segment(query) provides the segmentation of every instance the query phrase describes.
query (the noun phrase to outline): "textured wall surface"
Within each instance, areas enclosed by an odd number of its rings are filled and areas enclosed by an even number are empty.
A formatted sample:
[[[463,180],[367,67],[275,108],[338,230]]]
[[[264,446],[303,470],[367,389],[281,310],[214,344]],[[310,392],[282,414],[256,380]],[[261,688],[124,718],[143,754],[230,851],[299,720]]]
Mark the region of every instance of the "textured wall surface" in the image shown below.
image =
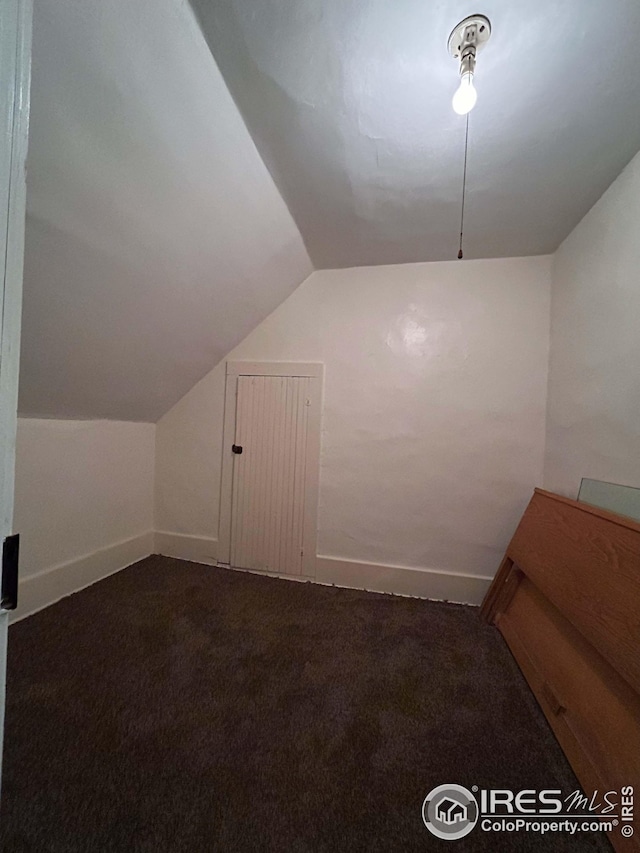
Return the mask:
[[[550,259],[544,258],[423,264],[316,272],[228,356],[229,360],[320,361],[326,364],[323,416],[318,552],[322,554],[358,560],[490,575],[495,571],[504,547],[535,485],[541,485],[548,350]],[[222,363],[193,388],[157,425],[156,458],[156,529],[215,538],[218,524],[224,370]]]
[[[16,461],[15,528],[21,535],[20,576],[24,579],[44,570],[76,559],[153,530],[154,425],[103,421],[66,421],[19,418],[18,423]]]
[[[571,497],[576,498],[582,476],[640,487],[640,155],[637,155],[557,251],[553,261],[553,288],[545,475],[545,487]]]

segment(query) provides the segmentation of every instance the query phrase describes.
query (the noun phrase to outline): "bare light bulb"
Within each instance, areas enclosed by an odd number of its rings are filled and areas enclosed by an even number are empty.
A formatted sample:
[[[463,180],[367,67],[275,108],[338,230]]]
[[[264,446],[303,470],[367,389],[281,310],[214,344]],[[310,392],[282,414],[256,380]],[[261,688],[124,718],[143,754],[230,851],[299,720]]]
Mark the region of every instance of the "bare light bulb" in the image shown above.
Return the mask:
[[[473,84],[473,76],[472,72],[466,72],[461,77],[460,85],[453,97],[452,101],[452,105],[455,112],[460,115],[467,115],[475,105],[477,100],[477,92]]]

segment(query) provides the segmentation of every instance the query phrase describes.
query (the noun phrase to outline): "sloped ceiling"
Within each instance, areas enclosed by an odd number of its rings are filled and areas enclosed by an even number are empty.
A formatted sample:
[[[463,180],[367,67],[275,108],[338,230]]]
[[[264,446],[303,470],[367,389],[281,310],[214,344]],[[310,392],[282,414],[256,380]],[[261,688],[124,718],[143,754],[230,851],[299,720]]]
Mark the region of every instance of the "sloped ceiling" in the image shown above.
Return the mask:
[[[479,59],[477,73],[478,103],[470,117],[465,257],[515,256],[553,252],[640,147],[640,76],[635,70],[640,24],[640,3],[636,0],[484,0],[479,5],[455,0],[192,0],[206,37],[253,136],[302,233],[316,267],[336,267],[456,258],[457,250],[465,120],[453,112],[450,99],[457,84],[457,67],[446,51],[447,34],[464,17],[477,11],[488,15],[494,25],[491,40]]]
[[[35,4],[31,133],[29,150],[20,400],[21,415],[155,421],[291,292],[312,270],[298,231],[252,141],[185,0],[40,0]]]
[[[35,4],[31,135],[29,152],[20,400],[21,415],[156,421],[308,276],[313,264],[319,268],[446,259],[456,257],[465,122],[450,109],[457,69],[445,50],[448,32],[467,13],[480,11],[492,18],[493,36],[477,67],[478,105],[471,115],[464,257],[514,256],[552,252],[640,147],[640,77],[634,70],[640,11],[637,0],[537,0],[488,0],[477,9],[457,0],[191,0],[39,0]]]

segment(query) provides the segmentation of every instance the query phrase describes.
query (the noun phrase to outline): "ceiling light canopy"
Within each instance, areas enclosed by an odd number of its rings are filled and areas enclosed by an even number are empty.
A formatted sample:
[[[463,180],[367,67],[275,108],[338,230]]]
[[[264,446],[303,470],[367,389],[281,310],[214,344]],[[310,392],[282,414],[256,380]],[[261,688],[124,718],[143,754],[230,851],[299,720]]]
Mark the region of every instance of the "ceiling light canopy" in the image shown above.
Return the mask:
[[[457,25],[450,34],[448,41],[448,49],[453,58],[459,60],[460,85],[453,97],[452,104],[454,111],[461,115],[467,115],[477,102],[477,92],[474,85],[474,77],[477,54],[489,39],[491,32],[491,25],[489,19],[482,15],[473,15],[466,18]]]
[[[450,34],[447,45],[450,55],[459,62],[460,85],[453,97],[452,104],[454,111],[458,114],[466,117],[464,155],[458,259],[464,259],[463,249],[464,223],[469,129],[469,113],[477,102],[477,94],[474,84],[474,77],[477,54],[487,42],[491,34],[491,25],[489,19],[482,15],[473,15],[466,18],[457,25]]]

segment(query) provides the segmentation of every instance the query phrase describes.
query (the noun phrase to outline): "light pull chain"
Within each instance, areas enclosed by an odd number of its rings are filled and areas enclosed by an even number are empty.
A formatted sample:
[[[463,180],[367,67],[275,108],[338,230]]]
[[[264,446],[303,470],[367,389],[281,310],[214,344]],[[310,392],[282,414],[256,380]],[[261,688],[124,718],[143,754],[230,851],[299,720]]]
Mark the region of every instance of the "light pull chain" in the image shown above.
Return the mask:
[[[464,218],[465,197],[466,191],[467,156],[468,146],[469,118],[469,113],[467,113],[466,118],[465,146],[464,153],[464,164],[462,190],[461,218],[460,223],[460,234],[458,259],[463,259],[463,240]]]

